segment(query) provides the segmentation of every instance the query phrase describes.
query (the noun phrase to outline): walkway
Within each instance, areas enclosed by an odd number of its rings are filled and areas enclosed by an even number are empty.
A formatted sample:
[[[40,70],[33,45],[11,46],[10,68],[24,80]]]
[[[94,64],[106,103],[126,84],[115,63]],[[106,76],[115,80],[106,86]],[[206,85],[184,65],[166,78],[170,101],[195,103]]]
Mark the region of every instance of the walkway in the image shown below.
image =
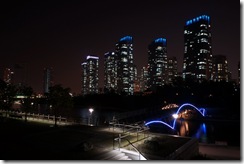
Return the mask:
[[[205,144],[199,144],[199,152],[203,155],[209,158],[217,160],[241,160],[240,152],[240,148],[236,147],[227,146],[223,145]]]

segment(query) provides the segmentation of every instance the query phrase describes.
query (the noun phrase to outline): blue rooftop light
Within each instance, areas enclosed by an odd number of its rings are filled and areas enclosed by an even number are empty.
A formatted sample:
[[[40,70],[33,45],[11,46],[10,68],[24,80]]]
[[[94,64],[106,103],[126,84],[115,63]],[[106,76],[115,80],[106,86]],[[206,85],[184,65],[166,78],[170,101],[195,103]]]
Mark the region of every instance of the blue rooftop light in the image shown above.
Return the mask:
[[[186,23],[186,25],[189,25],[193,23],[197,22],[201,20],[205,20],[208,21],[209,24],[210,18],[210,17],[206,15],[202,15],[200,16],[199,16],[190,20],[189,19]]]
[[[164,38],[158,38],[157,40],[156,38],[154,42],[157,43],[166,43],[166,39]]]
[[[126,36],[122,38],[121,37],[120,41],[132,41],[132,37],[130,36]]]

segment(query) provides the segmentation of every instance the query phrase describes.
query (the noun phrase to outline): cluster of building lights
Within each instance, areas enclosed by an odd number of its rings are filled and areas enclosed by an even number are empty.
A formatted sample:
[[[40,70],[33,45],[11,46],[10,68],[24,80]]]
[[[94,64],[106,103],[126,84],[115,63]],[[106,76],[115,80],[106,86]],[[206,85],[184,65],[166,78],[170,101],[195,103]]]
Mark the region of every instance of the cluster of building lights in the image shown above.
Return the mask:
[[[162,110],[172,109],[175,108],[180,107],[176,104],[169,104],[167,105],[163,107],[162,106]]]

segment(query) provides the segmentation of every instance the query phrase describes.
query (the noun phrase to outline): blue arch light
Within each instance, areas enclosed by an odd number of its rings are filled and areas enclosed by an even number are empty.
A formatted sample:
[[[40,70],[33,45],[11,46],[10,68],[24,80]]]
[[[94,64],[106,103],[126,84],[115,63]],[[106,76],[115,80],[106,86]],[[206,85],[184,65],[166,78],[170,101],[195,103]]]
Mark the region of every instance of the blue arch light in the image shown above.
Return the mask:
[[[188,106],[190,106],[197,110],[204,118],[205,114],[205,109],[203,108],[198,109],[198,108],[193,105],[189,103],[186,103],[180,106],[175,114],[179,115],[178,114],[179,112],[183,107]],[[175,123],[177,118],[175,118],[173,122],[173,125],[169,125],[169,124],[163,121],[156,120],[147,122],[145,125],[145,126],[149,125],[153,123],[160,123],[165,125],[172,129],[176,128],[175,127]]]

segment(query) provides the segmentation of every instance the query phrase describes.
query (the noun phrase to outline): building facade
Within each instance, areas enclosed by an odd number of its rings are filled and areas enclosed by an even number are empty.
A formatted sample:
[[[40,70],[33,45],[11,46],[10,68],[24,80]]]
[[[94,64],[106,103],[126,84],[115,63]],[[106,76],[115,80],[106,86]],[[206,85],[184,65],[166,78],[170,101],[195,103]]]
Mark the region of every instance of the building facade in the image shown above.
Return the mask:
[[[169,57],[168,60],[168,82],[172,84],[174,80],[178,75],[177,67],[178,63],[177,65],[177,61],[176,57]]]
[[[141,70],[140,81],[140,91],[143,92],[147,90],[148,88],[148,66],[144,66],[144,68],[143,66]]]
[[[228,64],[226,56],[222,55],[213,55],[213,80],[216,81],[224,81],[228,82],[230,80],[229,77]]]
[[[108,52],[104,54],[104,90],[105,94],[107,92],[112,92],[116,90],[116,86],[115,83],[117,75],[115,63],[116,63],[115,54],[114,52]]]
[[[206,15],[202,15],[187,21],[184,28],[184,49],[183,70],[183,75],[182,75],[184,80],[189,79],[200,82],[204,80],[211,80],[213,79],[212,74],[212,51],[211,26],[210,17]]]
[[[53,69],[51,68],[44,68],[44,69],[43,73],[44,71],[43,82],[43,92],[44,94],[49,93],[49,89],[52,85],[53,87]]]
[[[133,95],[134,91],[134,74],[135,76],[134,68],[133,49],[133,40],[131,36],[126,36],[122,38],[116,44],[116,48],[115,53],[116,57],[114,58],[116,59],[115,64],[115,72],[117,72],[117,75],[115,81],[115,85],[116,91],[118,94]]]
[[[99,89],[98,86],[98,82],[99,78],[98,75],[99,57],[95,56],[87,56],[86,61],[81,64],[82,68],[82,87],[82,92],[81,90],[82,95],[91,94],[97,94]]]
[[[87,88],[88,84],[87,79],[88,79],[87,72],[87,62],[83,62],[82,64],[81,62],[81,71],[82,69],[81,78],[81,94],[84,95],[88,94],[88,86]]]
[[[6,84],[12,84],[13,76],[14,72],[9,68],[5,68],[4,72],[3,79],[4,80]]]
[[[155,39],[148,47],[148,76],[149,80],[148,83],[148,87],[152,89],[153,90],[157,87],[162,86],[168,83],[167,63],[167,48],[166,39],[164,38],[157,38],[159,39]]]

